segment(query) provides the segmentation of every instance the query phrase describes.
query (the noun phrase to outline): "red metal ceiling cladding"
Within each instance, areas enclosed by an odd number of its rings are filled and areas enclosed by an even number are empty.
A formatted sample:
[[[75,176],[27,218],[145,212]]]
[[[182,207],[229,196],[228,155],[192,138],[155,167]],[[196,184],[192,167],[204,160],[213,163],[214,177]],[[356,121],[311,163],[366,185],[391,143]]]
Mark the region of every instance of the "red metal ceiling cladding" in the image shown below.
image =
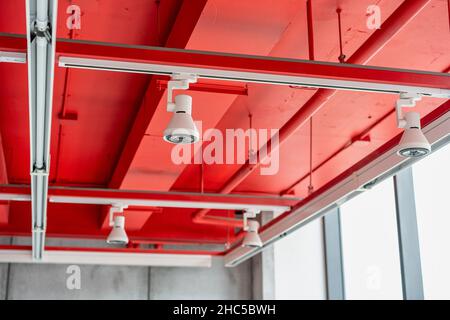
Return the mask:
[[[175,165],[171,160],[172,147],[162,140],[162,131],[171,117],[166,112],[166,89],[168,77],[89,70],[67,69],[56,66],[51,141],[50,195],[74,192],[81,196],[106,197],[121,194],[125,197],[138,196],[138,192],[124,190],[155,191],[152,197],[175,200],[193,198],[228,201],[225,195],[208,196],[168,195],[168,191],[199,191],[201,187],[208,192],[276,195],[288,192],[307,201],[395,144],[401,131],[397,127],[393,112],[397,95],[342,91],[211,80],[202,80],[187,92],[194,97],[193,118],[202,121],[203,129],[216,128],[221,131],[249,127],[249,113],[255,129],[280,129],[280,171],[272,176],[261,176],[255,164],[203,164],[203,170],[196,164]],[[59,0],[57,56],[71,56],[246,71],[347,80],[363,80],[368,82],[450,89],[450,77],[439,73],[450,67],[450,44],[447,2],[438,0],[378,0],[382,15],[382,29],[369,30],[366,25],[366,10],[373,0],[341,0],[343,53],[349,57],[343,65],[306,63],[299,60],[314,56],[317,61],[338,63],[339,47],[336,0],[310,1],[309,22],[305,0],[281,1],[257,0],[236,1],[220,0],[174,0],[157,2],[153,0],[113,1],[77,1],[83,12],[81,30],[68,30],[66,8],[72,1]],[[130,239],[139,244],[233,244],[238,236],[233,227],[242,225],[240,221],[221,222],[209,217],[233,218],[235,213],[212,210],[204,221],[205,210],[166,208],[131,208],[126,212]],[[0,184],[29,184],[29,150],[27,65],[1,63],[0,68],[0,146]],[[48,203],[48,237],[104,239],[108,233],[106,207],[94,205]],[[18,35],[0,35],[0,51],[26,52],[24,1],[3,0],[0,15],[0,32]],[[12,201],[0,204],[0,235],[30,235],[31,211],[29,202]],[[424,98],[416,107],[426,122],[436,114],[442,115],[450,109],[443,99]],[[312,156],[314,194],[308,198],[310,152]],[[309,149],[309,117],[313,117],[313,150]],[[99,188],[92,191],[54,189],[61,186]],[[369,138],[363,147],[350,143],[356,137]],[[22,194],[29,194],[28,186],[14,190]],[[192,50],[186,53],[155,46]],[[421,71],[397,72],[386,68],[407,69]],[[280,200],[294,207],[298,201]],[[308,46],[308,34],[314,36],[314,42]],[[120,191],[99,190],[104,188],[124,189]],[[0,192],[12,192],[6,187],[0,187]],[[272,57],[284,57],[283,61],[274,61]],[[62,109],[69,118],[60,116]],[[203,141],[204,148],[211,142]]]

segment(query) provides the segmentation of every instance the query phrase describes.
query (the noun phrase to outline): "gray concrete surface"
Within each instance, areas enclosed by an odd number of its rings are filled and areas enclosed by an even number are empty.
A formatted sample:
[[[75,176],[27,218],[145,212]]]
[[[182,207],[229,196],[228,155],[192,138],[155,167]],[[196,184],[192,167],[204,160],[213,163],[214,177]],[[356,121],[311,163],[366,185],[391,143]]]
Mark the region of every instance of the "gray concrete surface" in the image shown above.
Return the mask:
[[[89,266],[80,266],[81,275],[80,280],[81,288],[78,290],[70,290],[67,286],[67,280],[70,276],[67,272],[67,265],[59,265],[12,264],[10,269],[9,280],[9,289],[7,294],[7,298],[12,300],[29,299],[53,299],[59,300],[86,299],[147,299],[148,295],[148,268],[142,267]]]
[[[5,300],[7,296],[8,281],[8,277],[10,265],[8,264],[0,264],[0,300]],[[12,239],[8,238],[4,238],[0,237],[0,245],[7,245],[11,244]]]
[[[235,268],[225,268],[222,261],[218,260],[213,260],[213,267],[208,269],[200,268],[151,268],[150,285],[150,299],[205,299],[216,300],[239,299],[252,299],[252,291],[251,262],[244,263]]]
[[[222,261],[214,259],[212,268],[161,268],[102,266],[79,266],[81,288],[70,290],[67,286],[68,278],[73,274],[67,274],[69,265],[19,264],[0,264],[0,299],[18,300],[23,299],[58,299],[62,300],[83,299],[139,299],[143,300],[148,299],[252,299],[253,295],[252,262],[246,262],[235,268],[225,268]],[[77,245],[90,246],[76,242],[68,244],[66,240],[52,240],[47,243],[52,246],[63,245]],[[20,238],[12,240],[13,244],[28,245],[29,239]],[[0,238],[0,244],[10,244],[12,239],[6,238]]]

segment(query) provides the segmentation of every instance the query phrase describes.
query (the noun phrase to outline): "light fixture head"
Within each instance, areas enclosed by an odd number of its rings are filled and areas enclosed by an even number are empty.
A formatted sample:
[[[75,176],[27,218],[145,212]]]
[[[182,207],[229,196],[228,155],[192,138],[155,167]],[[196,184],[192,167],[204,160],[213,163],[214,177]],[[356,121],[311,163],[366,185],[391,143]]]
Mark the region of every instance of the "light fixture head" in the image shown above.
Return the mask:
[[[431,152],[431,146],[421,130],[420,118],[420,114],[415,112],[409,112],[405,114],[405,130],[400,142],[398,146],[398,155],[409,158],[425,156]]]
[[[247,223],[247,227],[246,234],[243,240],[242,245],[243,247],[254,248],[259,248],[263,246],[262,240],[261,239],[258,233],[259,227],[260,226],[258,222],[254,220],[248,220]]]
[[[191,144],[195,143],[199,141],[200,135],[198,130],[191,116],[192,112],[192,97],[188,95],[179,95],[175,97],[175,105],[172,118],[167,128],[164,132],[164,140],[171,143],[178,144]]]
[[[115,216],[114,219],[114,223],[111,231],[107,239],[107,243],[109,244],[118,245],[127,245],[129,240],[125,230],[125,217],[123,216]]]

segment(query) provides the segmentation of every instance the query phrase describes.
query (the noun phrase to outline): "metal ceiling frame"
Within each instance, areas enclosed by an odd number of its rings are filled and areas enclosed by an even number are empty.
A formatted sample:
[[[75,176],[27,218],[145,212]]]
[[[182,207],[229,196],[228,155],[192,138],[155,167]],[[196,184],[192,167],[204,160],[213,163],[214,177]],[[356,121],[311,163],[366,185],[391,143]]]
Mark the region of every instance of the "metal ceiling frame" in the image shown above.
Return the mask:
[[[200,267],[207,268],[211,267],[213,256],[205,253],[200,254],[177,252],[158,253],[156,250],[148,250],[134,251],[129,249],[121,250],[108,249],[100,250],[102,249],[89,250],[85,248],[70,248],[50,247],[46,248],[45,256],[38,260],[32,258],[30,248],[26,247],[10,246],[12,247],[0,246],[0,263],[34,263],[55,264],[100,265],[144,266],[167,267]]]
[[[98,189],[75,188],[49,187],[48,192],[49,201],[53,203],[80,204],[103,205],[115,205],[144,207],[197,208],[206,208],[220,210],[238,210],[257,209],[261,211],[272,211],[279,214],[288,211],[302,199],[294,197],[240,195],[236,194],[226,195],[207,193],[175,192],[128,191],[124,190]],[[31,201],[30,189],[24,186],[0,185],[0,200],[7,201]]]
[[[123,46],[92,42],[64,40],[58,42],[58,62],[60,67],[74,68],[171,76],[173,74],[195,74],[198,78],[231,81],[263,83],[278,85],[289,85],[318,88],[374,92],[392,94],[399,94],[405,92],[440,98],[450,98],[450,75],[442,73],[365,66],[291,59],[218,53],[186,50],[149,47]]]
[[[29,106],[30,134],[30,163],[32,198],[32,242],[33,246],[32,255],[33,259],[39,260],[43,258],[45,243],[48,178],[50,166],[50,141],[52,112],[54,69],[56,36],[57,0],[26,0],[27,42],[28,68]]]

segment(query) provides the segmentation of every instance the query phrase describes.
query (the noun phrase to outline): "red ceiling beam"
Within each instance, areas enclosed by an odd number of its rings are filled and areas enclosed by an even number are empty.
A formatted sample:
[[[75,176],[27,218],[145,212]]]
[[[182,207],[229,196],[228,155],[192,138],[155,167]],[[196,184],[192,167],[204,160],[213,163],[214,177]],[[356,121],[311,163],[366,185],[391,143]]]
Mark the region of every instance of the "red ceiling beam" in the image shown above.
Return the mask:
[[[248,88],[245,86],[220,84],[212,83],[199,82],[197,83],[190,84],[189,88],[185,91],[192,91],[205,92],[225,94],[238,95],[248,95]],[[158,86],[160,90],[166,90],[167,88],[168,80],[158,80]]]
[[[0,184],[7,184],[8,182],[8,178],[6,164],[5,160],[3,147],[2,143],[1,134],[0,135]],[[3,225],[8,224],[9,212],[9,203],[0,201],[0,225]]]
[[[132,126],[123,149],[110,180],[109,188],[120,188],[121,185],[131,165],[137,151],[140,145],[157,107],[165,92],[158,89],[158,77],[153,76],[147,89],[138,112],[137,112],[135,120]],[[208,0],[185,0],[182,4],[172,29],[165,44],[166,47],[175,48],[185,48]]]
[[[50,187],[48,191],[49,198],[56,197],[61,198],[76,199],[81,200],[77,203],[89,203],[82,200],[85,199],[97,199],[101,200],[108,199],[114,199],[114,202],[121,203],[127,203],[130,201],[153,201],[176,202],[202,203],[219,204],[237,204],[248,205],[249,207],[256,206],[291,207],[298,203],[301,199],[293,197],[266,196],[213,194],[203,193],[175,192],[130,191],[113,189],[96,189],[72,188]],[[10,196],[10,200],[28,201],[27,197],[31,195],[31,190],[29,186],[0,185],[0,196]],[[138,207],[144,207],[142,204]]]
[[[151,47],[127,47],[110,44],[103,44],[66,40],[60,40],[57,44],[57,54],[62,66],[111,70],[118,69],[124,72],[140,72],[146,65],[150,65],[148,72],[163,72],[168,75],[184,68],[189,68],[189,73],[195,73],[201,78],[214,78],[227,81],[234,80],[273,83],[285,84],[308,83],[308,85],[318,87],[323,86],[333,88],[347,88],[351,90],[369,90],[379,92],[389,92],[396,93],[400,91],[411,90],[423,88],[428,89],[441,89],[450,90],[450,77],[446,74],[431,72],[364,66],[370,60],[361,60],[369,57],[391,39],[391,29],[381,29],[381,35],[375,32],[362,47],[365,52],[361,53],[358,49],[346,64],[323,62],[313,62],[306,60],[275,58],[260,56],[238,55],[196,51],[170,49]],[[142,64],[137,67],[122,64],[128,62]],[[91,59],[87,61],[68,61],[72,58]],[[386,37],[381,37],[384,31],[386,30]],[[117,62],[123,65],[113,65]],[[103,62],[104,66],[97,65]]]
[[[27,53],[27,40],[25,35],[8,34],[4,34],[0,33],[0,51],[17,52]]]
[[[268,210],[280,210],[284,211],[296,205],[302,199],[290,197],[238,195],[222,195],[195,193],[165,192],[150,192],[128,191],[113,189],[82,189],[49,187],[49,224],[47,232],[49,237],[98,239],[105,239],[110,229],[101,229],[97,223],[98,215],[103,206],[81,203],[105,203],[105,198],[108,203],[123,204],[131,204],[130,209],[135,211],[135,204],[141,209],[145,208],[153,210],[156,201],[161,206],[171,206],[176,203],[181,209],[173,209],[167,208],[163,213],[174,219],[189,222],[180,229],[175,228],[168,231],[161,232],[155,229],[142,229],[130,228],[129,222],[133,221],[127,212],[124,213],[128,216],[127,231],[132,241],[141,241],[170,244],[175,240],[179,242],[223,243],[234,238],[232,233],[228,239],[225,233],[218,233],[211,237],[206,228],[188,223],[191,222],[190,215],[193,209],[182,209],[186,207],[244,208],[253,208],[264,207]],[[12,219],[8,226],[0,226],[0,235],[29,236],[29,215],[31,190],[29,186],[0,185],[0,199],[11,199]],[[160,211],[155,219],[161,219],[162,215]],[[55,201],[68,202],[78,202],[76,203],[55,203]]]

